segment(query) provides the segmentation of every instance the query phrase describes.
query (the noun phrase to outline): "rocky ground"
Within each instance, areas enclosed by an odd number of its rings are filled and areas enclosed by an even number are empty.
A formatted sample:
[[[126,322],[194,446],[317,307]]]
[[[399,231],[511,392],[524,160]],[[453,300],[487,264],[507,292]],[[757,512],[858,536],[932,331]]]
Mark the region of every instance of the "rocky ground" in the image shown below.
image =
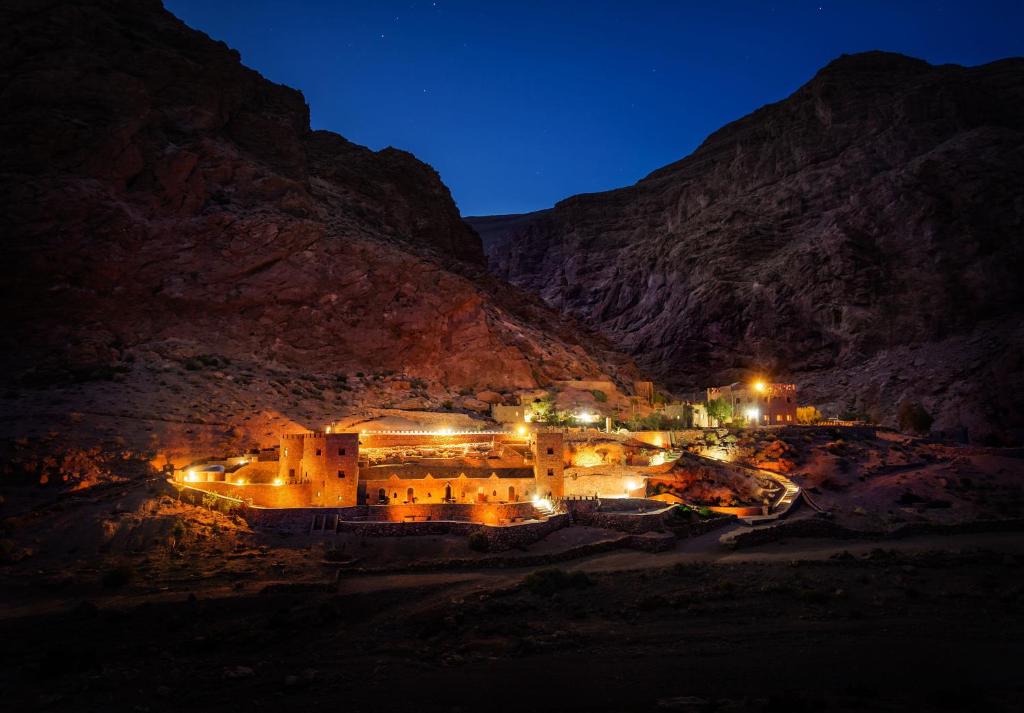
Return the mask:
[[[123,498],[119,510],[107,506],[108,535],[63,539],[62,559],[46,552],[57,543],[45,540],[31,558],[0,567],[5,612],[0,619],[0,685],[9,704],[21,710],[234,710],[338,704],[355,711],[386,711],[413,704],[427,711],[521,710],[525,702],[537,710],[630,711],[862,711],[1017,710],[1024,699],[1016,664],[1021,655],[1024,547],[1018,534],[927,538],[886,543],[799,541],[732,552],[717,545],[717,533],[684,543],[669,553],[612,552],[545,569],[469,569],[367,574],[328,558],[323,540],[297,536],[281,542],[254,534],[229,519],[161,502],[143,517]]]
[[[0,507],[0,691],[20,710],[123,709],[196,710],[325,705],[344,700],[348,710],[386,711],[413,701],[423,710],[519,710],[526,701],[540,710],[836,710],[1016,710],[1024,699],[1015,665],[1021,654],[1024,542],[1016,529],[986,534],[924,534],[896,539],[845,533],[842,539],[808,539],[801,522],[868,527],[1020,517],[1018,453],[946,447],[907,439],[827,440],[825,434],[782,450],[772,439],[737,438],[737,452],[792,457],[790,477],[802,479],[829,517],[804,506],[787,519],[785,534],[732,550],[719,539],[751,530],[738,524],[685,540],[660,554],[601,546],[621,533],[586,527],[567,528],[520,552],[474,553],[464,537],[381,538],[287,535],[253,531],[241,520],[169,498],[146,462],[128,458],[93,462],[101,474],[91,486],[81,482],[7,486]],[[550,556],[598,545],[568,561]],[[848,459],[848,471],[837,467],[832,457]]]
[[[808,492],[814,503],[838,522],[856,529],[885,530],[905,523],[922,522],[944,524],[1019,516],[1024,510],[1024,461],[1021,450],[951,445],[875,429],[812,427],[792,427],[776,430],[754,430],[719,436],[717,432],[708,432],[705,445],[692,447],[695,452],[755,468],[783,473]]]

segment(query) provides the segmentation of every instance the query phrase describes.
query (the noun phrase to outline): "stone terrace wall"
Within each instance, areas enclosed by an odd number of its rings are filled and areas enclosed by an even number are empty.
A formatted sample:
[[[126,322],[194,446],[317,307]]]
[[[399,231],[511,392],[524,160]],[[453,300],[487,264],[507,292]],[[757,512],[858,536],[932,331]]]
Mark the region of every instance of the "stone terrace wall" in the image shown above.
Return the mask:
[[[577,503],[570,501],[565,504],[573,514],[574,521],[590,526],[616,530],[633,534],[649,532],[663,529],[665,525],[665,517],[674,506],[665,506],[662,502],[636,498],[624,498],[612,500],[588,501],[598,503],[597,507],[576,507]]]
[[[447,446],[492,441],[503,443],[516,443],[523,444],[527,442],[525,438],[512,432],[458,433],[453,434],[407,433],[398,432],[394,433],[371,433],[359,434],[360,448],[366,448],[432,446]]]
[[[367,520],[403,523],[407,517],[414,517],[418,520],[429,518],[433,521],[465,521],[475,523],[496,524],[516,518],[532,519],[537,517],[533,504],[529,502],[508,503],[420,503],[380,506],[372,505],[367,507]]]
[[[526,522],[503,526],[496,526],[478,523],[437,520],[425,522],[365,521],[344,521],[338,523],[338,532],[349,532],[365,536],[380,537],[396,537],[438,535],[469,535],[475,532],[481,532],[487,537],[490,550],[497,551],[526,546],[569,524],[568,516],[564,513],[552,516],[544,520]]]
[[[210,493],[245,502],[258,507],[269,508],[304,508],[310,505],[310,483],[294,484],[286,484],[279,486],[267,483],[263,483],[240,485],[224,482],[204,482],[188,486],[192,490]]]
[[[352,506],[337,508],[310,507],[279,509],[269,509],[248,507],[241,511],[241,515],[251,526],[295,532],[309,532],[318,518],[323,522],[325,518],[335,517],[335,521],[361,518],[366,516],[366,506]]]

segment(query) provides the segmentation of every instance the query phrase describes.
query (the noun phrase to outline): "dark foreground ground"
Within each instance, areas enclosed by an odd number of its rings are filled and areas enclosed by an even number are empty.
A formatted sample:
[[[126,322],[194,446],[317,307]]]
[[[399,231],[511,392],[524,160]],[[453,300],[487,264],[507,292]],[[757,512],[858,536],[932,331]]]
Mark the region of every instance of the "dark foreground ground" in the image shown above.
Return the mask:
[[[170,592],[161,598],[70,600],[46,613],[16,614],[0,619],[0,694],[8,710],[88,710],[601,711],[968,711],[1020,711],[1024,702],[1023,548],[1017,533],[972,540],[944,539],[943,553],[840,545],[825,559],[787,559],[779,547],[760,560],[685,561],[614,572],[631,554],[623,553],[570,563],[558,570],[349,575],[325,565],[322,583],[273,584],[256,593],[222,596]]]

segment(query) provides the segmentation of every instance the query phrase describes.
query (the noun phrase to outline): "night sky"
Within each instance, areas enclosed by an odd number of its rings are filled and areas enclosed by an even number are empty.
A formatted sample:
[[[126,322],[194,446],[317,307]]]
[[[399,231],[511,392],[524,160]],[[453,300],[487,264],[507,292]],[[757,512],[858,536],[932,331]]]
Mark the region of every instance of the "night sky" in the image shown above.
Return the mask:
[[[329,0],[165,0],[165,5],[184,21],[239,50],[245,63],[273,80],[302,90],[311,108],[312,124],[375,149],[390,145],[407,150],[437,168],[465,216],[522,212],[548,207],[566,196],[627,185],[694,150],[708,133],[764,104],[783,99],[839,54],[878,49],[897,51],[938,63],[977,64],[1024,53],[1024,2],[890,2],[886,1],[776,2],[765,0],[702,2],[585,1],[561,2]]]

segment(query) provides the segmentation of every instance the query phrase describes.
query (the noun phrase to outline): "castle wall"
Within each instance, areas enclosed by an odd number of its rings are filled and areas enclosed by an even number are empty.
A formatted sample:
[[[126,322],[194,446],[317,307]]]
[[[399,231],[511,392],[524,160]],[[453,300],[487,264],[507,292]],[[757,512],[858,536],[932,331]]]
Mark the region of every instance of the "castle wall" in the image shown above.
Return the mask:
[[[286,484],[278,486],[266,483],[239,485],[223,482],[205,482],[188,485],[191,489],[232,498],[253,506],[263,508],[306,508],[310,502],[310,487],[308,483],[296,484]]]
[[[278,477],[285,483],[302,481],[302,462],[306,433],[298,434],[282,434],[280,441],[280,446],[278,466]]]
[[[543,497],[562,498],[564,493],[563,482],[564,467],[563,438],[562,432],[536,432],[532,445],[536,486],[538,494]]]
[[[341,507],[357,504],[359,435],[352,433],[326,434],[322,433],[313,433],[306,437],[301,465],[304,478],[311,482],[311,504],[318,506]]]
[[[413,503],[443,503],[446,497],[446,484],[451,486],[451,498],[458,503],[474,503],[479,502],[492,503],[512,501],[531,501],[537,490],[534,478],[454,478],[448,479],[427,477],[414,479],[404,479],[394,478],[367,480],[361,482],[366,504],[377,505],[380,500],[380,490],[384,490],[385,496],[390,504],[397,505],[410,502],[410,489]]]
[[[512,432],[497,432],[493,433],[463,433],[445,434],[423,433],[367,433],[353,434],[358,436],[360,446],[364,448],[375,448],[405,446],[411,447],[418,446],[432,446],[455,445],[493,441],[499,443],[518,443],[525,444],[526,439],[522,436]]]

